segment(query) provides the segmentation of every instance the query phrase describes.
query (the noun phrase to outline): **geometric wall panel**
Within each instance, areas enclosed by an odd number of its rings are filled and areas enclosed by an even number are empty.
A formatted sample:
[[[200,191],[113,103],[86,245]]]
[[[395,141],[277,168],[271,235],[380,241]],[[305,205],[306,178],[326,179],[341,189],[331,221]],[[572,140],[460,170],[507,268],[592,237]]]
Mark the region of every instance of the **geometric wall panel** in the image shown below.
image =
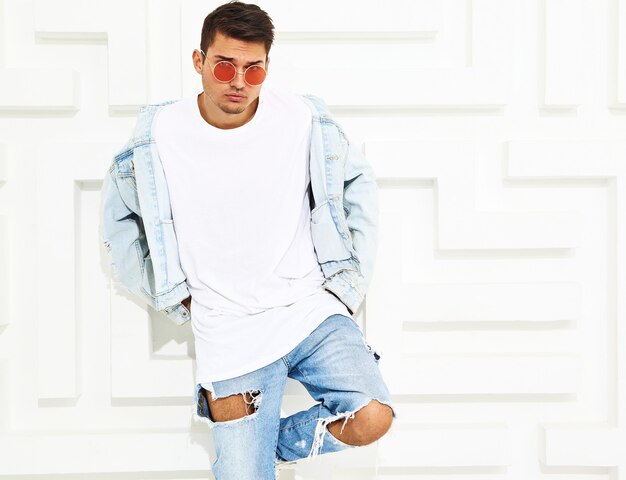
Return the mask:
[[[138,106],[151,101],[163,101],[180,95],[179,26],[176,22],[180,8],[177,3],[164,0],[155,0],[150,2],[114,0],[105,4],[91,0],[78,3],[72,0],[58,0],[54,2],[36,0],[34,4],[35,35],[42,43],[63,45],[67,43],[107,44],[107,80],[108,104],[113,113],[135,112]],[[71,11],[73,15],[67,15],[66,11]]]
[[[9,256],[9,244],[8,217],[0,211],[0,326],[5,325],[9,322],[9,300],[8,292],[10,287],[9,282],[9,270],[8,266]],[[8,180],[8,162],[6,145],[0,143],[0,194],[7,193],[5,185]],[[3,205],[0,201],[0,208],[7,209],[8,205]],[[1,191],[4,186],[4,192]]]
[[[9,235],[7,215],[0,215],[0,265],[2,266],[0,270],[0,302],[2,302],[0,308],[0,327],[9,323],[9,301],[8,292],[10,287],[8,274],[9,249],[8,241]]]
[[[365,146],[365,153],[372,162],[379,181],[385,182],[402,181],[429,181],[435,184],[437,208],[437,245],[439,249],[523,249],[574,248],[578,241],[576,212],[560,211],[520,212],[478,211],[474,204],[475,190],[476,147],[469,142],[423,142],[405,142],[368,142]]]
[[[7,149],[5,144],[0,144],[0,188],[7,182],[8,178],[8,164]]]
[[[79,76],[76,71],[53,68],[6,68],[5,41],[5,33],[8,29],[3,25],[9,21],[4,2],[0,2],[0,114],[22,111],[32,112],[75,112],[79,107]],[[37,66],[36,62],[30,65]]]
[[[610,83],[616,86],[616,107],[622,108],[626,107],[626,0],[616,0],[614,3],[615,13],[614,20],[616,28],[616,34],[615,57],[613,60],[616,64],[616,79]]]
[[[395,352],[386,356],[385,372],[389,374],[389,388],[398,395],[481,395],[485,394],[506,395],[558,395],[574,394],[578,391],[579,362],[574,356],[558,355],[445,355],[403,355],[400,359]],[[413,374],[409,377],[398,376],[391,373],[401,365]],[[380,343],[382,353],[391,352],[392,344]]]
[[[393,1],[384,8],[376,0],[313,3],[267,0],[262,5],[273,18],[277,31],[266,85],[322,96],[354,145],[364,145],[379,185],[379,237],[375,273],[358,319],[371,346],[380,353],[380,366],[399,411],[390,432],[374,445],[293,465],[280,480],[442,480],[553,480],[626,480],[626,347],[626,215],[626,130],[622,111],[626,103],[626,0],[551,0]],[[191,66],[191,53],[198,45],[202,21],[220,0],[81,1],[77,0],[0,0],[0,478],[208,478],[214,454],[209,427],[193,418],[195,355],[191,325],[179,327],[132,296],[111,278],[110,264],[98,233],[100,189],[111,159],[131,133],[139,104],[198,94],[199,78]],[[282,408],[291,414],[314,403],[300,383],[289,381]]]
[[[563,426],[559,427],[553,426],[544,428],[545,442],[545,455],[544,464],[551,466],[613,467],[626,466],[626,455],[624,449],[626,436],[619,429],[606,426],[593,425],[585,426]]]
[[[287,79],[287,83],[297,85],[301,91],[315,82],[321,92],[329,92],[324,95],[325,100],[337,110],[352,108],[362,104],[366,109],[379,109],[408,110],[422,108],[468,108],[487,109],[499,108],[508,102],[508,81],[506,73],[500,69],[446,69],[438,70],[411,68],[397,68],[393,70],[387,67],[367,66],[359,65],[333,68],[333,76],[322,75],[318,69],[304,66],[298,68],[290,73],[278,68],[278,75]],[[401,78],[403,83],[411,88],[374,89],[378,85],[384,85],[396,78]],[[362,82],[364,78],[371,89],[366,93],[360,89],[354,89],[349,86]],[[442,87],[442,90],[432,89],[436,85]],[[445,95],[436,92],[449,92]],[[338,83],[336,78],[342,79]]]
[[[146,103],[145,89],[147,82],[146,11],[147,3],[138,1],[126,2],[114,0],[106,5],[96,1],[77,2],[70,0],[57,0],[53,2],[37,0],[34,5],[35,16],[34,23],[38,38],[45,40],[80,40],[89,42],[106,41],[108,49],[109,104],[113,107],[119,107]],[[117,15],[113,12],[125,12]]]
[[[528,236],[541,235],[532,246],[552,258],[583,266],[592,258],[606,266],[589,275],[606,275],[592,281],[568,267],[568,281],[547,281],[538,274],[523,281],[447,282],[443,277],[428,284],[427,279],[437,273],[437,265],[476,257],[476,265],[485,268],[490,257],[479,257],[469,230],[463,230],[463,218],[474,213],[477,198],[497,198],[477,191],[485,161],[483,145],[464,142],[366,142],[365,151],[374,164],[381,192],[381,244],[394,240],[397,246],[380,250],[376,273],[367,301],[367,338],[382,355],[381,365],[392,391],[406,400],[406,411],[420,419],[420,408],[441,412],[465,403],[469,411],[473,403],[507,401],[556,402],[572,412],[567,423],[538,423],[536,440],[544,473],[610,472],[620,479],[626,462],[622,445],[626,445],[625,408],[621,400],[625,386],[623,334],[626,327],[625,309],[626,261],[618,238],[626,238],[626,223],[621,212],[626,211],[626,140],[547,139],[506,141],[498,162],[502,166],[499,190],[543,197],[546,212],[553,209],[552,229],[524,229],[521,241],[501,231],[497,237],[488,232],[489,244],[480,245],[487,253],[528,244]],[[449,230],[462,254],[449,257],[441,253],[441,232],[447,230],[442,212],[451,202],[440,199],[446,195],[456,200],[457,224]],[[568,189],[586,189],[603,200],[588,210],[547,193],[553,188],[569,197]],[[379,458],[383,462],[384,445],[393,445],[388,451],[397,452],[405,438],[416,438],[406,421],[381,443]],[[422,472],[437,464],[437,448],[422,459],[412,461],[399,455],[391,463]],[[495,256],[512,263],[517,258],[535,262],[530,249],[511,248],[510,256]],[[404,203],[405,212],[391,201],[423,200],[431,189],[435,199],[426,206]],[[464,187],[443,189],[443,176],[467,180]],[[434,235],[430,240],[430,230],[413,232],[413,225],[423,226],[432,216]],[[606,397],[601,401],[597,390],[591,395],[590,382],[605,386]],[[433,248],[434,263],[427,262],[424,247]],[[446,469],[475,463],[442,462]],[[473,219],[466,223],[482,233],[484,228]],[[508,462],[501,460],[484,463],[505,468]],[[411,244],[423,252],[415,255],[407,249]],[[548,232],[563,236],[554,244]],[[393,284],[380,285],[379,276],[387,278]],[[603,227],[606,232],[589,232],[589,228]],[[588,418],[599,418],[597,423],[581,422]],[[519,215],[519,208],[511,208],[511,215]],[[395,314],[389,315],[389,305],[393,305]],[[443,448],[444,456],[455,449]],[[503,269],[499,273],[506,278],[509,272]],[[583,331],[595,338],[592,344]],[[463,279],[464,269],[456,274]],[[410,375],[399,373],[408,368]],[[590,363],[602,371],[590,369]]]
[[[287,0],[274,0],[272,4],[272,18],[276,24],[284,26],[278,35],[278,41],[317,41],[333,39],[337,41],[358,39],[370,41],[374,39],[381,41],[394,41],[398,39],[416,39],[434,35],[441,27],[442,2],[438,0],[427,0],[420,2],[413,2],[409,0],[396,0],[393,9],[380,10],[377,1],[367,0],[360,3],[360,8],[365,11],[378,11],[378,16],[360,15],[347,25],[345,19],[353,16],[354,12],[350,3],[338,4],[330,0],[319,0],[316,5],[297,6]],[[197,6],[207,13],[210,7],[204,2],[196,2]],[[331,9],[334,15],[326,15]],[[399,17],[397,12],[404,12]]]
[[[379,451],[379,466],[384,467],[504,467],[511,462],[510,447],[510,433],[505,426],[483,425],[477,424],[457,425],[433,425],[425,424],[409,425],[405,424],[400,428],[395,429],[393,434],[380,440]],[[404,455],[404,447],[407,443],[411,445],[414,455]]]
[[[551,108],[570,108],[578,106],[581,102],[581,88],[583,80],[583,73],[580,53],[584,37],[579,34],[583,31],[583,21],[582,0],[545,0],[544,4],[545,12],[545,26],[544,30],[545,40],[545,66],[545,87],[544,106]]]
[[[110,159],[117,146],[105,144],[57,144],[41,144],[37,158],[37,246],[38,269],[37,276],[37,350],[39,357],[38,371],[39,399],[71,400],[80,395],[78,368],[77,362],[80,349],[79,324],[75,312],[75,297],[80,295],[84,286],[75,281],[77,258],[81,258],[76,241],[77,230],[76,219],[78,206],[76,200],[82,182],[99,182],[110,163]],[[59,299],[64,299],[62,316],[51,307],[59,303]]]
[[[153,345],[146,340],[152,338],[154,334],[151,330],[151,323],[147,321],[128,321],[129,318],[145,317],[145,313],[131,303],[122,301],[123,297],[116,295],[111,297],[111,396],[117,402],[126,402],[130,401],[141,402],[181,403],[188,404],[194,383],[192,361],[187,355],[172,355],[168,358],[159,358],[154,354]],[[191,343],[189,326],[183,327],[168,324],[169,320],[163,317],[159,322],[159,326],[164,327],[174,335]],[[166,383],[163,378],[169,378]],[[182,332],[187,335],[181,337]]]
[[[78,79],[77,72],[48,69],[10,69],[0,68],[0,113],[5,113],[18,111],[37,112],[53,111],[58,112],[76,112],[80,107]]]
[[[507,174],[510,179],[519,178],[577,178],[581,179],[610,178],[618,175],[626,154],[626,141],[617,142],[613,141],[531,141],[512,141],[508,143],[508,151]]]
[[[574,323],[580,314],[581,287],[573,283],[545,283],[488,283],[420,285],[411,291],[420,298],[419,305],[414,305],[408,291],[402,291],[397,295],[398,307],[406,307],[406,311],[411,311],[411,316],[404,319],[404,328],[417,330],[489,324],[495,327],[507,325],[513,328],[515,324],[527,326],[531,324],[539,325],[543,323],[566,322]],[[437,300],[443,296],[455,298],[454,304],[442,304]]]
[[[153,433],[127,433],[111,432],[94,434],[39,435],[35,436],[26,434],[0,437],[0,450],[2,454],[2,461],[0,465],[0,476],[29,474],[33,475],[92,474],[115,474],[154,475],[158,478],[159,472],[170,471],[179,471],[179,478],[197,478],[201,474],[205,479],[207,475],[207,453],[204,446],[208,441],[208,435],[175,432]],[[42,455],[33,462],[32,451],[45,452],[56,452],[56,455]],[[153,452],[161,452],[158,456]]]
[[[544,424],[542,431],[543,439],[542,462],[555,472],[568,471],[576,467],[592,468],[608,467],[617,479],[626,474],[626,457],[623,447],[626,443],[626,429],[624,423],[626,412],[623,400],[626,387],[626,376],[621,366],[625,361],[623,336],[626,329],[626,298],[624,287],[626,283],[626,259],[623,253],[623,247],[614,240],[626,238],[626,224],[623,213],[626,208],[626,165],[623,160],[626,153],[626,141],[602,142],[596,141],[554,142],[512,142],[509,149],[509,174],[519,178],[565,179],[570,178],[584,180],[605,179],[610,193],[611,206],[610,227],[614,236],[609,244],[609,287],[606,295],[610,303],[606,343],[609,377],[608,422],[557,424]]]

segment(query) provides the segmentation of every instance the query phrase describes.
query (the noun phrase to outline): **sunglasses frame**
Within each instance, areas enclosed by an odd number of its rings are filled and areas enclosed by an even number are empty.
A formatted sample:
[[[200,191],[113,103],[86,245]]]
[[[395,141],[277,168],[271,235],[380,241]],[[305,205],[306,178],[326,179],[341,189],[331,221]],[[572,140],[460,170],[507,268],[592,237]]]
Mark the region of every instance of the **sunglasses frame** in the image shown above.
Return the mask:
[[[228,83],[232,81],[237,75],[243,75],[244,82],[249,86],[254,87],[261,85],[265,80],[267,73],[266,69],[262,65],[254,64],[256,65],[251,65],[244,69],[243,72],[239,72],[236,66],[231,62],[226,60],[222,60],[213,65],[209,62],[205,52],[203,50],[199,50],[205,58],[207,62],[211,68],[211,71],[215,80],[221,83]],[[216,77],[215,72],[215,67],[221,63],[225,63],[230,65],[233,67],[234,73],[232,77],[228,80],[221,80]],[[250,84],[246,79],[246,72],[251,68],[259,68],[263,70],[265,74],[265,76],[262,82],[257,84]]]

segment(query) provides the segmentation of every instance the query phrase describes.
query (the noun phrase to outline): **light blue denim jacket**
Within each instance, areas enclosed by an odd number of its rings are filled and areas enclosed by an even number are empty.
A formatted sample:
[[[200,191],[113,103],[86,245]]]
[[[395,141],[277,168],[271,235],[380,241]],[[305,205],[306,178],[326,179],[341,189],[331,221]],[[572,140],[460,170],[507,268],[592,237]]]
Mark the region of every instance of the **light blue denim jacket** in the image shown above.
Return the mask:
[[[131,139],[115,157],[103,181],[101,211],[101,238],[109,254],[114,275],[125,288],[179,325],[190,320],[190,311],[180,302],[190,295],[179,260],[178,246],[165,176],[152,133],[153,120],[161,107],[172,102],[142,107]],[[325,279],[323,287],[336,295],[354,314],[362,302],[370,282],[376,253],[378,209],[376,180],[372,167],[358,149],[350,142],[321,99],[311,96],[302,96],[303,101],[311,108],[313,115],[310,155],[311,232],[315,251]]]

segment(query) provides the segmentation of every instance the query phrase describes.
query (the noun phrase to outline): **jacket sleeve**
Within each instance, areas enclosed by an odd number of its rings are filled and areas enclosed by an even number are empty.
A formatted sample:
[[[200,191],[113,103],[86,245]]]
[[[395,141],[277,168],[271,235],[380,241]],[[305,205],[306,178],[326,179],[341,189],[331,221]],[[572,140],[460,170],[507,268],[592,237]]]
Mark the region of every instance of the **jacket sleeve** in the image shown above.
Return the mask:
[[[359,263],[362,276],[359,280],[361,292],[366,293],[372,278],[378,242],[378,194],[375,173],[371,165],[364,155],[352,143],[348,142],[345,169],[343,201],[348,227],[351,234],[353,246]]]
[[[102,188],[101,221],[101,239],[109,255],[114,278],[130,292],[154,307],[154,300],[142,287],[143,271],[145,263],[145,259],[149,254],[148,244],[146,240],[141,217],[139,212],[131,210],[121,197],[113,165],[105,176]]]

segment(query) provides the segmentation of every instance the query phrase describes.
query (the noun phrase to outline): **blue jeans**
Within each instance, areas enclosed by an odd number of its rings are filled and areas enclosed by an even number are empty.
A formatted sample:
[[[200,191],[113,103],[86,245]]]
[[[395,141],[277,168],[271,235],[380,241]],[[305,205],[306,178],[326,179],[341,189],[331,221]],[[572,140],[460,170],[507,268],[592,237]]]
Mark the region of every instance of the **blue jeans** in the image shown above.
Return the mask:
[[[275,465],[282,461],[292,461],[321,454],[340,451],[354,446],[343,443],[328,432],[326,426],[333,421],[344,419],[343,425],[360,409],[374,399],[391,407],[395,411],[388,389],[383,380],[378,365],[379,357],[366,342],[359,326],[349,317],[337,314],[327,318],[291,352],[268,365],[242,376],[212,383],[212,398],[216,399],[254,391],[253,403],[257,410],[243,418],[217,423],[211,419],[203,386],[196,384],[197,415],[211,426],[217,458],[212,467],[216,480],[275,480]],[[298,380],[318,403],[308,409],[284,418],[280,418],[280,409],[287,377]]]

